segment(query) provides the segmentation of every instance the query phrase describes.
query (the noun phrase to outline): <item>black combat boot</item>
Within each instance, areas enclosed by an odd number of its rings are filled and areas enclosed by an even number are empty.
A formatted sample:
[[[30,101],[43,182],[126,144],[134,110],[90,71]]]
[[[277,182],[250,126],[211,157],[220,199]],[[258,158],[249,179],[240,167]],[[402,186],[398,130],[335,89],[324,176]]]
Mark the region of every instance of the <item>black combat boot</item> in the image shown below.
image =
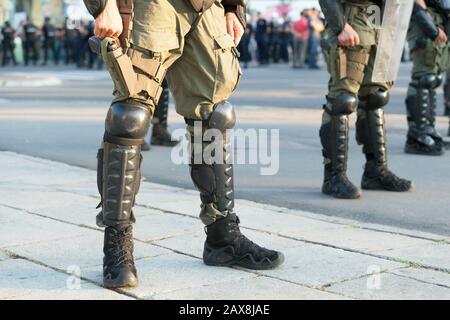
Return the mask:
[[[133,249],[132,226],[131,225],[123,227],[106,227],[104,237],[103,279],[103,283],[106,288],[111,288],[132,287],[137,286],[138,282],[137,275],[137,271],[134,264]]]
[[[407,115],[409,129],[405,146],[405,153],[433,156],[439,156],[443,154],[442,146],[439,146],[430,134],[432,134],[429,129],[430,99],[430,93],[435,84],[436,78],[434,75],[426,75],[412,81],[410,85],[417,93],[414,95],[408,95],[406,99]]]
[[[191,148],[192,154],[190,168],[190,173],[194,184],[200,192],[200,198],[202,203],[200,217],[206,228],[207,238],[205,242],[203,258],[205,264],[212,266],[239,266],[251,269],[266,269],[275,268],[283,262],[284,258],[281,253],[260,247],[246,238],[239,230],[239,220],[234,211],[234,181],[231,146],[226,130],[234,127],[235,121],[235,115],[233,106],[227,102],[216,105],[209,119],[203,122],[203,129],[213,129],[222,133],[222,138],[215,137],[212,142],[202,140],[204,130],[200,129],[198,133],[194,127],[198,128],[194,121],[187,119],[188,129],[191,135]],[[214,147],[213,156],[221,148],[220,159],[211,159],[204,156],[205,147]]]
[[[346,171],[339,171],[333,170],[332,165],[327,164],[324,168],[324,181],[322,187],[322,193],[332,196],[339,199],[357,199],[361,197],[361,191],[351,182],[347,176]]]
[[[361,197],[361,191],[347,177],[348,146],[349,134],[349,114],[356,109],[356,98],[348,94],[344,94],[335,99],[328,98],[328,104],[324,107],[325,111],[323,115],[322,126],[320,130],[320,135],[323,148],[323,155],[325,159],[324,176],[324,180],[322,188],[322,193],[341,199],[357,199]]]
[[[156,107],[154,116],[152,120],[153,125],[152,134],[150,141],[152,145],[173,147],[179,143],[179,141],[173,140],[171,139],[171,135],[168,130],[168,126],[167,122],[168,118],[169,98],[170,93],[168,84],[166,80],[164,80],[162,88],[164,88],[158,104]]]
[[[282,253],[264,248],[254,243],[242,234],[239,227],[239,218],[233,213],[229,213],[226,217],[220,219],[206,227],[207,238],[204,247],[203,260],[206,265],[213,266],[238,266],[250,269],[259,270],[273,269],[280,265],[284,262],[284,257]]]
[[[104,241],[104,286],[110,288],[131,287],[137,285],[137,274],[133,258],[133,251],[132,224],[135,220],[133,210],[136,195],[140,189],[141,172],[140,167],[142,160],[140,149],[148,129],[151,115],[148,107],[132,100],[114,103],[110,108],[105,123],[105,132],[103,146],[98,153],[98,165],[97,176],[98,186],[101,197],[101,211],[97,218],[98,225],[106,227]]]
[[[386,136],[384,112],[383,107],[389,102],[389,95],[387,91],[379,91],[366,97],[360,97],[360,101],[358,111],[358,118],[356,126],[357,132],[357,140],[360,145],[363,145],[363,150],[367,160],[361,184],[362,189],[367,190],[381,190],[403,192],[411,190],[413,186],[412,182],[398,177],[389,170],[387,164],[387,155]]]
[[[406,192],[412,190],[414,186],[413,185],[412,181],[400,178],[390,171],[385,163],[381,163],[374,160],[367,161],[361,183],[362,189],[367,190],[382,190],[396,192]]]

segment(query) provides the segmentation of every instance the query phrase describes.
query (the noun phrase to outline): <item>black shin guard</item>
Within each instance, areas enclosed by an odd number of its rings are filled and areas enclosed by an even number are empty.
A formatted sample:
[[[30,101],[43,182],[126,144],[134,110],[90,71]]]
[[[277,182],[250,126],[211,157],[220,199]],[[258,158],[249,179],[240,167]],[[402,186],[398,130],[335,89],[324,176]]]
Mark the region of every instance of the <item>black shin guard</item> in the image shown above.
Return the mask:
[[[186,120],[189,127],[189,131],[191,136],[191,148],[192,154],[190,168],[191,177],[195,186],[200,192],[200,196],[202,204],[201,220],[208,225],[232,212],[234,208],[234,189],[232,155],[230,142],[226,131],[234,127],[235,120],[234,109],[229,103],[225,102],[216,106],[215,110],[207,122],[202,122],[202,130],[198,127],[196,129],[194,120]],[[212,142],[208,141],[203,141],[203,133],[209,129],[216,130],[221,133],[220,137],[214,137]],[[211,148],[211,158],[205,158],[204,149]]]
[[[328,104],[324,107],[324,111],[322,125],[320,131],[320,136],[323,148],[323,155],[325,159],[324,180],[322,188],[323,193],[337,198],[350,199],[355,199],[360,197],[360,190],[350,182],[346,175],[348,156],[349,124],[349,116],[356,108],[356,97],[344,94],[334,99],[328,99]]]
[[[410,95],[406,98],[407,116],[409,128],[405,148],[405,153],[429,155],[438,155],[443,154],[441,148],[437,145],[435,140],[428,134],[427,129],[429,125],[430,109],[430,101],[435,100],[435,97],[430,98],[430,95],[434,97],[433,88],[435,85],[436,77],[433,75],[426,75],[412,81],[410,85],[417,93],[414,95]]]

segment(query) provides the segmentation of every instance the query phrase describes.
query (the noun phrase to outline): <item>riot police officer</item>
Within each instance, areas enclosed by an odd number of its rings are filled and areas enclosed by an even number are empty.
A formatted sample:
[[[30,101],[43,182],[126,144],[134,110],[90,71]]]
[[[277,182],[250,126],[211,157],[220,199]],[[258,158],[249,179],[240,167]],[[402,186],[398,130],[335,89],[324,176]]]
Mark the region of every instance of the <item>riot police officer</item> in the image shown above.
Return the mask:
[[[3,60],[2,65],[5,66],[9,61],[10,58],[15,66],[17,64],[14,53],[14,49],[15,45],[14,46],[15,31],[11,26],[9,21],[6,21],[4,26],[1,31],[3,37],[2,44],[3,56]]]
[[[406,99],[407,118],[409,127],[405,148],[405,152],[410,154],[433,155],[443,155],[443,141],[442,137],[435,128],[437,103],[436,90],[442,83],[443,73],[450,68],[450,60],[448,39],[445,31],[448,18],[450,18],[450,1],[432,0],[416,0],[408,34],[408,41],[411,49],[413,61],[412,76]]]
[[[189,1],[171,0],[162,1],[152,0],[118,1],[119,11],[115,1],[97,0],[84,0],[88,9],[95,18],[95,34],[100,38],[105,38],[101,44],[102,55],[115,84],[115,98],[106,117],[103,143],[98,155],[98,183],[102,201],[102,210],[98,217],[98,224],[105,227],[103,280],[106,287],[114,288],[137,285],[137,275],[133,257],[132,225],[134,221],[133,206],[140,183],[141,146],[162,91],[161,85],[166,72],[176,105],[177,112],[185,118],[191,140],[191,154],[190,173],[194,184],[200,192],[201,206],[200,219],[206,226],[207,233],[203,255],[204,264],[215,266],[238,266],[254,269],[268,269],[276,267],[283,262],[283,254],[263,248],[252,242],[240,232],[239,219],[234,210],[233,166],[230,162],[231,155],[227,130],[233,128],[235,123],[234,107],[226,101],[237,86],[241,75],[235,46],[240,40],[245,22],[245,0],[193,0]],[[204,133],[211,130],[222,135],[213,142],[204,138]],[[212,145],[217,152],[215,159],[204,157],[204,150]],[[131,13],[134,13],[132,30],[130,34]],[[114,38],[120,36],[121,48]],[[129,38],[132,46],[127,48]]]
[[[447,116],[449,119],[449,126],[447,134],[450,138],[450,71],[447,72],[446,81],[444,87],[444,116]]]
[[[42,64],[47,66],[48,58],[48,54],[49,50],[51,51],[55,65],[57,65],[59,61],[58,52],[56,44],[56,39],[58,35],[57,33],[57,29],[51,22],[51,21],[50,17],[46,17],[45,20],[43,27],[42,26],[43,39],[44,59]]]
[[[398,177],[388,169],[385,123],[383,108],[389,103],[389,92],[393,83],[376,83],[372,82],[372,76],[377,48],[379,30],[370,20],[372,13],[367,10],[375,5],[381,10],[385,2],[381,0],[376,1],[368,0],[361,1],[351,0],[319,0],[320,4],[327,20],[325,56],[330,76],[329,87],[320,134],[323,147],[324,165],[324,182],[322,188],[323,193],[337,198],[354,199],[361,197],[361,191],[348,178],[346,173],[347,169],[349,130],[349,115],[357,111],[356,135],[358,143],[362,145],[366,160],[365,168],[361,184],[362,188],[368,190],[381,190],[401,192],[412,190],[412,182]]]
[[[25,65],[28,66],[30,59],[30,54],[34,65],[36,65],[39,58],[38,51],[37,43],[38,39],[38,29],[32,22],[30,17],[27,17],[25,24],[23,25],[24,43],[24,57]]]

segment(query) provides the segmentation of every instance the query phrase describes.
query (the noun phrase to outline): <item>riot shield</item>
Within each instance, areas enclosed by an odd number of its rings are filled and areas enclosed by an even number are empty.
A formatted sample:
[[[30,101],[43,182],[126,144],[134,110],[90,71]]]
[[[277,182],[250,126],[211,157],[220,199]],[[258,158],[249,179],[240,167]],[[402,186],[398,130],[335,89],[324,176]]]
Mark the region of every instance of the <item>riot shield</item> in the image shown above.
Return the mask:
[[[411,0],[386,0],[381,28],[380,32],[372,78],[372,82],[380,83],[391,82],[396,80],[398,73],[405,44],[408,29],[415,1]]]

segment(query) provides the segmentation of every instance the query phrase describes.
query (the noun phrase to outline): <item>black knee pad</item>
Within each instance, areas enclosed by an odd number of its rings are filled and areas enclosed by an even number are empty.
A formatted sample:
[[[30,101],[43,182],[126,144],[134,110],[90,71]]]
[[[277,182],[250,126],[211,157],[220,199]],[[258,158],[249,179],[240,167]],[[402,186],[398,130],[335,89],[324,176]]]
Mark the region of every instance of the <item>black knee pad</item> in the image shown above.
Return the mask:
[[[431,74],[427,74],[417,78],[418,83],[418,87],[422,89],[434,89],[437,82],[437,78],[435,75]]]
[[[214,109],[209,118],[208,123],[209,128],[219,129],[221,132],[225,132],[227,129],[231,129],[235,126],[236,118],[234,107],[227,101],[224,101],[214,106]]]
[[[127,101],[113,103],[109,109],[105,123],[105,141],[123,145],[133,145],[142,144],[148,130],[151,118],[151,113],[148,107],[138,102],[131,100],[125,100]]]
[[[358,102],[357,98],[353,95],[345,93],[339,95],[335,98],[328,98],[329,107],[326,107],[325,110],[332,115],[338,116],[343,115],[349,115],[355,111],[357,107]]]
[[[435,89],[441,86],[443,82],[443,76],[441,75],[437,75],[436,78],[435,83],[433,87],[433,89]]]
[[[390,99],[390,96],[388,91],[378,90],[378,91],[368,96],[364,97],[360,97],[361,104],[360,105],[363,109],[370,110],[375,110],[381,108],[382,108],[387,105]]]

